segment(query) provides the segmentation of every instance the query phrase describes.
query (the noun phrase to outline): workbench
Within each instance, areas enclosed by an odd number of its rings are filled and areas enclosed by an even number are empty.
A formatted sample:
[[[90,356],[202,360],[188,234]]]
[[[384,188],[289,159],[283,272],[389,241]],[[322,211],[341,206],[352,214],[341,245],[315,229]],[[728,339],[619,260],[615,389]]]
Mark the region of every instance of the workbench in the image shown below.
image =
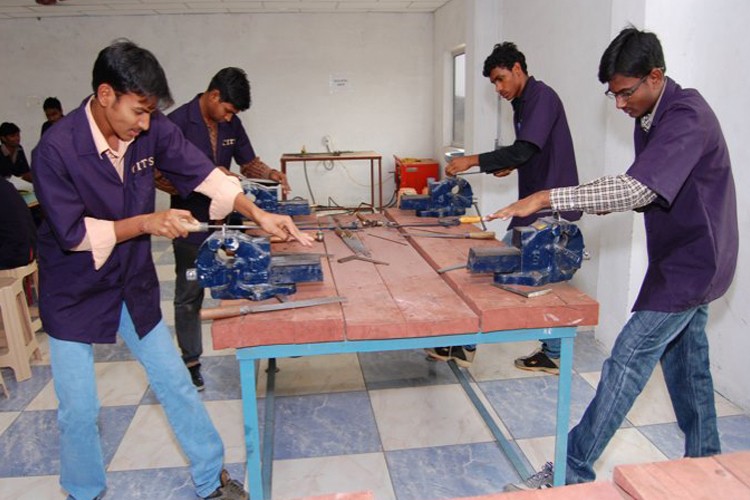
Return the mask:
[[[283,154],[280,160],[281,168],[281,173],[287,174],[287,163],[301,162],[306,169],[307,162],[344,161],[365,161],[369,162],[370,172],[371,196],[371,207],[374,209],[380,209],[383,205],[382,182],[382,155],[372,151],[341,151],[343,152],[323,153],[289,153]],[[376,163],[378,175],[377,183],[378,189],[378,205],[375,204],[375,176],[374,172]],[[286,199],[284,194],[283,199]]]
[[[300,356],[416,349],[444,346],[512,342],[559,338],[562,342],[558,395],[554,484],[564,484],[572,370],[573,343],[577,327],[595,325],[598,320],[598,303],[565,282],[548,286],[553,292],[529,299],[492,286],[492,275],[471,275],[464,269],[438,274],[435,270],[465,261],[470,247],[503,244],[495,240],[404,238],[401,229],[374,227],[355,233],[372,253],[373,258],[390,263],[379,265],[356,260],[340,264],[336,259],[352,254],[342,240],[332,233],[326,234],[325,244],[306,249],[295,243],[275,245],[273,250],[327,253],[336,257],[323,260],[324,282],[300,284],[292,300],[341,295],[348,300],[344,303],[243,316],[213,321],[212,330],[214,349],[236,348],[239,362],[246,442],[248,483],[252,500],[270,499],[271,471],[273,459],[273,370],[276,358]],[[521,476],[530,472],[501,433],[470,385],[465,374],[451,361],[450,366],[505,453]],[[257,361],[269,358],[269,386],[267,390],[263,458],[260,453],[259,418],[256,397]],[[396,209],[387,209],[382,216],[399,223],[430,221]],[[465,233],[469,228],[465,225],[438,229],[442,232]]]

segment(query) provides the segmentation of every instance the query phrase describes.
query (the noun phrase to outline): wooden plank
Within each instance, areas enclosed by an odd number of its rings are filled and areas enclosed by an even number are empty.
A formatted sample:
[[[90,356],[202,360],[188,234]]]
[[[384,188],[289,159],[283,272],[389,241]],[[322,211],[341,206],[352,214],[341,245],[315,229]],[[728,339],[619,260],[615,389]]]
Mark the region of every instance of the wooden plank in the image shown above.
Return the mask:
[[[326,238],[326,249],[337,257],[331,263],[334,278],[339,294],[347,297],[347,302],[343,307],[346,324],[346,335],[349,340],[403,338],[474,332],[479,328],[477,316],[432,269],[411,246],[403,246],[395,242],[364,236],[368,233],[387,238],[399,238],[387,228],[368,228],[366,232],[355,233],[372,253],[372,258],[389,263],[389,265],[379,265],[355,260],[339,264],[336,259],[352,254],[340,238],[332,236]]]
[[[609,482],[594,482],[588,483],[551,488],[547,489],[505,493],[501,493],[470,497],[465,497],[457,500],[580,500],[585,499],[608,500],[621,500],[631,498],[618,490],[616,486]]]
[[[565,282],[545,286],[553,289],[552,293],[537,297],[526,298],[492,286],[493,278],[492,274],[471,274],[465,268],[441,274],[443,278],[480,317],[480,328],[484,331],[571,326],[589,326],[598,324],[598,303]],[[471,247],[503,245],[498,241],[465,240],[430,238],[409,238],[416,249],[435,270],[452,265],[466,262]],[[434,218],[420,218],[410,213],[396,209],[387,209],[386,214],[389,219],[400,224],[436,221]],[[442,228],[429,228],[446,233],[458,234],[479,229],[469,224]],[[418,232],[413,228],[404,228],[400,231]]]
[[[214,349],[249,347],[263,345],[339,341],[344,339],[344,319],[340,304],[328,304],[307,308],[276,311],[219,320],[215,320],[212,325],[212,334]],[[324,256],[321,261],[325,281],[318,283],[301,283],[297,285],[297,292],[289,297],[289,300],[299,300],[333,296],[338,295],[333,283],[330,265]],[[293,252],[326,253],[325,246],[320,243],[314,243],[310,249],[293,242],[272,245],[272,252]],[[275,298],[264,301],[258,301],[253,304],[268,304],[279,303]],[[231,305],[247,301],[228,300],[222,301],[221,305]]]
[[[665,498],[694,499],[721,498],[750,498],[750,488],[711,457],[691,458],[654,463],[617,466],[613,474],[613,481],[629,495],[638,500],[660,500]]]
[[[750,452],[746,451],[739,452],[714,456],[713,458],[727,470],[750,489]]]

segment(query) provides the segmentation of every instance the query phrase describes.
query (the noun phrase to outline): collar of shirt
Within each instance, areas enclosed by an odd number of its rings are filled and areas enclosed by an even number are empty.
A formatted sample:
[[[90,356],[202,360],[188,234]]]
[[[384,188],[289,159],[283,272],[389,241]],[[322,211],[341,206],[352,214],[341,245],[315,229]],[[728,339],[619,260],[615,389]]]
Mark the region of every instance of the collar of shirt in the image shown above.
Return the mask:
[[[112,164],[121,180],[124,180],[124,156],[127,149],[134,139],[126,142],[118,139],[118,149],[114,150],[110,147],[106,139],[96,123],[91,110],[91,106],[94,96],[92,95],[85,107],[86,116],[96,148],[98,154],[101,158],[105,153]]]
[[[641,128],[644,132],[649,132],[655,115],[663,95],[666,88],[666,79],[665,79],[659,96],[654,107],[651,112],[643,116],[639,119],[639,123]]]

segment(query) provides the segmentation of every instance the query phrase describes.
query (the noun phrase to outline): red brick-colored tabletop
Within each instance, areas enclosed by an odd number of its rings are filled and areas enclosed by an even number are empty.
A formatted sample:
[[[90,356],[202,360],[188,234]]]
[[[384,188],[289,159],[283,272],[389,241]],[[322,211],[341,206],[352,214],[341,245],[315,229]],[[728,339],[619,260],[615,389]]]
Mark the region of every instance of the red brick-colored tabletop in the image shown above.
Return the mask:
[[[307,249],[296,243],[272,244],[272,252],[310,252],[322,254],[324,282],[297,284],[298,291],[288,299],[299,300],[338,295],[347,298],[345,303],[279,311],[215,320],[211,328],[215,349],[302,343],[423,337],[514,329],[593,325],[597,322],[598,304],[568,284],[552,284],[553,292],[539,297],[525,298],[492,286],[492,275],[472,275],[463,269],[438,275],[436,269],[465,261],[470,247],[482,245],[502,245],[497,241],[489,241],[404,237],[402,228],[374,227],[353,233],[370,252],[373,259],[389,264],[381,265],[355,260],[339,263],[338,259],[351,255],[353,251],[332,231],[325,231],[325,241]],[[366,217],[399,222],[430,222],[435,218],[419,218],[396,209],[387,209],[385,215],[370,215]],[[436,228],[440,232],[466,232],[468,227]],[[232,305],[248,301],[224,301],[221,305]],[[298,223],[308,223],[315,218],[305,216]],[[345,224],[354,217],[340,217]],[[275,303],[274,299],[252,304]],[[325,225],[330,221],[321,218],[320,224]]]
[[[598,324],[598,303],[567,283],[557,283],[543,286],[553,291],[545,295],[528,298],[492,286],[493,274],[473,274],[464,268],[442,273],[445,280],[480,317],[480,327],[483,332],[502,330],[572,326],[592,326]],[[448,239],[420,237],[411,237],[412,244],[422,256],[435,270],[466,262],[469,251],[472,247],[491,247],[504,245],[499,240]],[[399,224],[411,224],[435,220],[416,217],[413,212],[397,209],[388,209],[384,212],[389,219]],[[458,234],[481,230],[475,226],[465,224],[458,226],[425,228],[450,234]],[[418,234],[423,232],[415,228],[402,228],[397,231]],[[502,239],[503,234],[497,234],[498,239]]]
[[[653,500],[671,498],[687,500],[717,498],[750,499],[750,452],[740,452],[712,457],[698,458],[686,458],[678,460],[643,464],[625,465],[616,467],[613,474],[614,483],[631,497],[641,500]]]

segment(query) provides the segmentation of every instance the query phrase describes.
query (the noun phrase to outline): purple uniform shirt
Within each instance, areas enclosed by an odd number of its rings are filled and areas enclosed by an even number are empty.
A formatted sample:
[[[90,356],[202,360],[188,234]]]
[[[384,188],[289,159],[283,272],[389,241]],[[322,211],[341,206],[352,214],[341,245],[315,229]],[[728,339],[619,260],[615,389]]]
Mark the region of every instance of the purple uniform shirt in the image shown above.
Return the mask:
[[[530,76],[521,95],[512,101],[516,139],[534,144],[541,150],[518,169],[518,190],[519,200],[539,191],[559,187],[574,186],[579,184],[574,148],[564,108],[562,102],[554,90],[543,82]],[[535,221],[540,215],[533,214],[526,217],[514,217],[508,228],[529,225]],[[571,222],[581,219],[581,212],[563,212],[562,216]]]
[[[33,152],[35,191],[46,216],[39,232],[38,246],[40,287],[40,313],[47,333],[58,339],[91,343],[115,343],[123,301],[127,306],[139,336],[147,334],[161,320],[159,285],[151,254],[151,236],[144,235],[117,244],[109,258],[99,270],[95,270],[91,251],[70,251],[83,240],[85,233],[84,217],[115,221],[154,211],[155,192],[153,167],[157,166],[181,193],[188,194],[205,179],[215,166],[201,152],[185,139],[179,129],[159,111],[151,115],[150,130],[142,133],[130,144],[125,155],[123,182],[109,159],[97,153],[85,111],[88,97],[80,107],[67,115],[45,134]]]
[[[633,309],[676,312],[707,303],[723,295],[731,284],[738,256],[738,230],[735,189],[728,150],[717,118],[702,96],[694,89],[684,89],[668,78],[665,89],[648,133],[643,131],[636,120],[634,136],[636,158],[627,173],[657,193],[660,197],[644,209],[649,264],[640,292]]]
[[[229,122],[218,122],[217,153],[215,158],[212,149],[208,130],[200,111],[199,104],[200,93],[194,99],[171,112],[168,116],[182,131],[185,137],[197,147],[217,166],[222,166],[229,169],[233,158],[239,166],[253,160],[256,156],[249,139],[239,118],[235,114]],[[191,193],[187,197],[171,196],[171,207],[176,208],[190,210],[194,217],[201,222],[209,222],[209,210],[211,199],[199,193]],[[202,232],[192,233],[184,240],[199,245],[208,237],[210,233]]]

